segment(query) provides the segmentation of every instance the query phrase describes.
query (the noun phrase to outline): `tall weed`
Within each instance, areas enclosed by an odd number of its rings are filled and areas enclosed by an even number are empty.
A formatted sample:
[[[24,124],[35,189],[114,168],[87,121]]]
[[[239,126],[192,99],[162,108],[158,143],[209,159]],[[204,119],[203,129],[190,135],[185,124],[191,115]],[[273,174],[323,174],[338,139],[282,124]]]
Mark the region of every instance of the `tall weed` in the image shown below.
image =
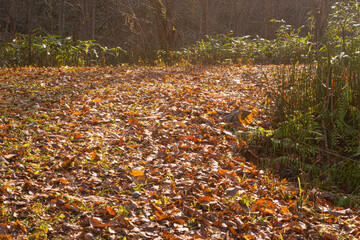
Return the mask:
[[[304,58],[310,61],[305,64],[295,64],[291,67],[282,69],[277,76],[279,80],[277,90],[272,94],[273,104],[271,114],[276,117],[280,124],[273,134],[273,147],[278,149],[276,161],[284,165],[293,165],[296,175],[300,172],[306,173],[312,181],[325,187],[336,187],[348,193],[359,193],[360,179],[360,47],[359,23],[360,13],[358,2],[338,2],[333,6],[329,19],[327,31],[318,46],[313,42]],[[279,139],[282,144],[287,144],[287,152],[281,150],[279,146]],[[299,38],[294,38],[287,41],[295,45]],[[303,59],[299,55],[296,59]]]

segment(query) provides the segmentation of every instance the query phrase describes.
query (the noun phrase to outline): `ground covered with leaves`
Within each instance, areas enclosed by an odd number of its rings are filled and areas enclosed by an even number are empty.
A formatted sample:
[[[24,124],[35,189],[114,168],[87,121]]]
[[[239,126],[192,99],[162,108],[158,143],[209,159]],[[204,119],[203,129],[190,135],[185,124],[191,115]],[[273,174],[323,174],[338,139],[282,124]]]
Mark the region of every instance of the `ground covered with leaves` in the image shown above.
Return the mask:
[[[157,68],[145,67],[123,68],[24,68],[0,70],[0,239],[242,239],[356,239],[360,234],[360,217],[355,210],[335,207],[329,202],[312,194],[299,190],[296,185],[277,178],[259,169],[240,154],[246,143],[237,138],[233,128],[242,130],[245,126],[230,127],[222,121],[225,115],[236,107],[253,111],[253,126],[266,124],[264,109],[267,91],[273,87],[271,72],[275,68],[270,66],[228,67],[187,67]]]

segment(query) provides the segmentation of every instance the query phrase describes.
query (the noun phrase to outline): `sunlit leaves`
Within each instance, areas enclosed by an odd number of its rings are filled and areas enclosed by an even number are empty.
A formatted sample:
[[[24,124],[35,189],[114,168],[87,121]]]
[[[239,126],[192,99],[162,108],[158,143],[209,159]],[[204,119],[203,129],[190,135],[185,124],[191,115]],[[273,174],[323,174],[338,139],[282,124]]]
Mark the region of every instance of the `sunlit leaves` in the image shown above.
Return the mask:
[[[300,238],[306,233],[303,226],[314,224],[322,225],[339,235],[352,227],[340,229],[338,223],[346,220],[357,226],[353,211],[349,210],[346,214],[325,201],[317,201],[317,208],[329,210],[327,214],[320,214],[313,202],[304,200],[304,210],[297,206],[298,192],[285,181],[281,182],[259,170],[239,151],[248,144],[235,132],[264,123],[267,119],[262,108],[266,100],[265,93],[258,85],[269,86],[271,81],[262,79],[263,72],[271,71],[271,66],[217,67],[193,67],[189,69],[183,67],[165,68],[72,68],[46,69],[26,68],[14,71],[0,70],[4,91],[0,93],[4,111],[0,110],[0,233],[4,237],[11,234],[15,237],[22,235],[50,234],[54,238],[117,238],[121,236],[130,239],[142,238],[197,239],[253,239],[277,236]],[[244,127],[221,123],[222,114],[232,111],[236,105],[253,111],[240,117],[239,121]],[[305,208],[313,209],[315,213],[306,213]],[[303,225],[295,216],[302,216]]]
[[[252,112],[245,111],[238,113],[238,118],[240,122],[241,123],[246,126],[247,125],[251,124],[253,120],[253,116]]]

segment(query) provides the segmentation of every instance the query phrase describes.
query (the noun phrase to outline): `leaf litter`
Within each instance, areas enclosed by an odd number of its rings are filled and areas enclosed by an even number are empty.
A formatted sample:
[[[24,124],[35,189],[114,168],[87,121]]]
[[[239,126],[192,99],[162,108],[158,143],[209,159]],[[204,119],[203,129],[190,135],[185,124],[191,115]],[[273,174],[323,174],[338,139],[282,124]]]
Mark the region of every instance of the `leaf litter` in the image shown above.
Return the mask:
[[[244,129],[249,124],[253,126],[264,125],[267,121],[264,109],[267,92],[273,88],[272,71],[276,70],[274,66],[235,66],[194,67],[67,68],[4,68],[0,70],[0,150],[0,239],[7,239],[132,239],[356,239],[360,233],[360,219],[357,210],[336,207],[326,200],[306,192],[299,192],[295,185],[266,173],[240,154],[246,143],[237,137],[224,121],[226,113],[237,111],[236,117],[227,115],[230,123],[238,117],[237,129]]]

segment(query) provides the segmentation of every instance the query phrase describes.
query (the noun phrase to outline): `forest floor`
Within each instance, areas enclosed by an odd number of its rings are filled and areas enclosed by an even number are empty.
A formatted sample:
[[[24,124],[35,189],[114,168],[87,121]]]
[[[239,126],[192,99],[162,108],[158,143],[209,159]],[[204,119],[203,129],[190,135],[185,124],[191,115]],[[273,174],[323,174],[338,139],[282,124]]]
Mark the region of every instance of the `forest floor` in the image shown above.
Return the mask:
[[[240,154],[247,143],[238,139],[234,131],[222,122],[223,113],[232,111],[236,106],[253,112],[253,127],[263,125],[267,121],[264,109],[267,94],[274,86],[272,73],[277,68],[273,66],[215,67],[57,68],[34,68],[0,69],[0,239],[252,239],[355,239],[360,236],[360,214],[355,210],[336,207],[326,200],[297,188],[296,184],[278,178],[258,168]]]

